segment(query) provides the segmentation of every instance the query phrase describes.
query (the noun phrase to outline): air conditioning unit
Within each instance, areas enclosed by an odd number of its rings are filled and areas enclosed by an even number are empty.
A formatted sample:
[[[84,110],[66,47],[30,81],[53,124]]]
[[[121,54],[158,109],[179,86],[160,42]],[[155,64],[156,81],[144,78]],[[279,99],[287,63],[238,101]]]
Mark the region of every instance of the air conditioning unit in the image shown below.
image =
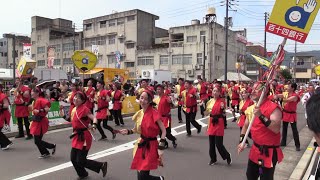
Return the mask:
[[[187,70],[186,73],[190,76],[188,77],[193,77],[194,75],[194,70],[192,69]]]
[[[150,76],[150,72],[148,71],[143,71],[142,74],[144,77],[149,77]]]
[[[200,70],[200,65],[198,64],[196,64],[195,67],[196,70]]]
[[[66,68],[66,72],[69,73],[70,71],[70,67],[68,65]]]

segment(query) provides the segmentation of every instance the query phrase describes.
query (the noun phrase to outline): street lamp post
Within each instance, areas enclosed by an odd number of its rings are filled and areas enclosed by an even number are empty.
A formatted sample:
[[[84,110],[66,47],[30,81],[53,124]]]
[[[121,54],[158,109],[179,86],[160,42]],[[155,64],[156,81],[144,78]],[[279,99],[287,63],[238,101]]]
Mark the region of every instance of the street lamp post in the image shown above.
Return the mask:
[[[15,73],[16,66],[15,57],[15,53],[16,49],[15,51],[16,41],[16,36],[13,34],[4,34],[4,37],[8,39],[8,38],[12,38],[12,53],[13,65],[12,69],[13,71],[13,83],[15,83],[16,77],[16,71]]]

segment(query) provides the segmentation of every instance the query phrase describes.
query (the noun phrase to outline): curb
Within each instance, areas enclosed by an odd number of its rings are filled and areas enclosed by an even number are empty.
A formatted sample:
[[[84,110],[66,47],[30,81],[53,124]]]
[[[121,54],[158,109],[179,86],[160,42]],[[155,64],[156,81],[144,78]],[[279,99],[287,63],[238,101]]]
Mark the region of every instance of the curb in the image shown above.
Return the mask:
[[[314,147],[313,143],[315,140],[313,137],[309,144],[306,150],[300,160],[290,177],[289,179],[292,180],[299,180],[303,179],[304,176],[308,168],[314,153],[316,148]]]
[[[48,132],[49,131],[60,129],[71,127],[71,123],[66,123],[68,124],[60,124],[52,126],[49,126]],[[10,138],[14,137],[18,135],[18,132],[8,132],[10,133],[5,133],[5,135],[9,138]],[[134,115],[134,113],[129,113],[131,114],[123,114],[123,117],[129,117]]]

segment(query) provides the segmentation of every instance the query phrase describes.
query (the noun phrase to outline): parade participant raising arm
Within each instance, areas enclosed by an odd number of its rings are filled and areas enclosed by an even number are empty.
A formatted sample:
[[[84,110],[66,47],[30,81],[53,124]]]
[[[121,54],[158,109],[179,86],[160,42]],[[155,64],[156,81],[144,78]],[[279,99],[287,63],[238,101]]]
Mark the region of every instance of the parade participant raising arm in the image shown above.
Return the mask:
[[[206,107],[205,115],[210,115],[209,121],[208,124],[207,134],[209,135],[209,154],[211,159],[210,160],[209,165],[214,165],[217,161],[216,150],[216,146],[223,160],[227,160],[228,165],[232,164],[231,154],[228,152],[223,144],[224,128],[224,120],[226,104],[224,99],[220,97],[221,87],[219,84],[215,84],[213,88],[212,94],[212,98],[207,102]]]
[[[250,150],[249,158],[248,162],[246,175],[248,180],[256,180],[260,177],[261,180],[273,180],[274,172],[277,162],[281,162],[283,158],[283,154],[280,148],[280,140],[281,136],[280,131],[281,126],[282,112],[277,104],[269,100],[266,96],[269,93],[267,88],[266,94],[262,94],[263,83],[258,82],[253,86],[253,91],[251,95],[252,100],[256,102],[259,100],[260,96],[264,96],[260,107],[256,107],[255,105],[248,107],[245,113],[247,117],[240,136],[240,143],[238,146],[238,154],[243,151],[245,147],[241,143],[246,132],[250,121],[254,113],[255,118],[251,128],[251,133],[252,139],[254,144]]]
[[[73,139],[72,140],[71,161],[80,179],[84,179],[84,178],[88,177],[88,173],[85,168],[89,169],[97,173],[101,170],[103,174],[103,177],[105,177],[107,173],[107,162],[103,163],[87,159],[87,156],[92,144],[92,136],[89,130],[90,119],[93,121],[93,129],[97,129],[97,120],[85,104],[87,99],[86,95],[82,92],[78,91],[73,98],[75,107],[71,113],[71,121],[73,129],[73,134],[69,137]]]
[[[133,117],[133,121],[136,123],[133,129],[123,129],[119,132],[124,135],[129,135],[135,133],[141,134],[135,145],[133,156],[133,161],[130,169],[134,169],[138,171],[138,180],[164,180],[163,176],[158,177],[150,175],[150,170],[157,169],[159,165],[162,165],[162,159],[161,157],[163,153],[162,151],[165,147],[166,130],[161,120],[160,114],[153,108],[151,104],[153,100],[153,93],[146,89],[141,95],[139,101],[142,109],[136,113]],[[160,143],[158,144],[157,137],[160,130],[162,131]]]

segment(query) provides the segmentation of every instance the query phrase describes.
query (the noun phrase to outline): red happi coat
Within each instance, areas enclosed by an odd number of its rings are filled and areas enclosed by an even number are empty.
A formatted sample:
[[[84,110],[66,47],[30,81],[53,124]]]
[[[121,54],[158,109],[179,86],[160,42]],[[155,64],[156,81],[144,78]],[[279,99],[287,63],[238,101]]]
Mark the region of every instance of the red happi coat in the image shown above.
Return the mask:
[[[186,93],[185,99],[186,111],[187,113],[196,112],[197,112],[197,103],[196,94],[197,96],[196,88],[191,87]],[[189,96],[192,95],[192,97]]]
[[[207,132],[208,135],[215,136],[224,136],[224,121],[223,117],[221,117],[218,119],[218,123],[214,124],[213,123],[213,117],[210,117],[209,120]],[[211,110],[210,114],[213,115],[221,115],[223,114],[223,110],[221,108],[221,103],[223,103],[223,106],[226,107],[226,104],[224,99],[223,98],[219,98],[217,99],[211,99],[207,104],[207,109],[210,108]],[[209,107],[210,106],[212,107]]]
[[[178,95],[179,95],[180,101],[177,103],[181,106],[185,103],[183,102],[181,96],[182,98],[182,93],[185,89],[186,88],[182,85],[183,86],[179,85],[180,87],[180,91]]]
[[[87,109],[92,109],[94,107],[94,103],[95,89],[94,87],[87,87],[85,91],[85,93],[87,97],[86,106],[89,108]]]
[[[200,96],[200,100],[204,101],[205,100],[208,98],[207,94],[207,90],[206,83],[202,82],[204,83],[201,83],[199,92]]]
[[[77,91],[72,91],[72,92],[68,100],[69,100],[70,104],[69,115],[71,118],[71,113],[73,109],[75,106],[73,102],[74,96],[76,95]]]
[[[71,120],[72,126],[75,131],[74,132],[75,134],[77,129],[87,129],[89,125],[90,121],[90,120],[87,116],[90,112],[90,110],[83,104],[79,106],[74,108],[71,114]],[[72,148],[82,150],[84,146],[86,146],[86,150],[88,150],[91,148],[92,142],[92,137],[88,129],[83,132],[84,134],[84,141],[81,141],[78,135],[75,135],[72,140]]]
[[[15,115],[15,116],[19,118],[20,117],[28,117],[29,115],[29,113],[28,106],[25,106],[24,103],[28,103],[29,102],[31,98],[29,96],[28,98],[24,97],[23,98],[23,93],[27,91],[31,92],[30,91],[30,88],[26,87],[27,86],[22,86],[20,90],[21,93],[17,94],[15,97],[14,103],[16,104]]]
[[[280,145],[280,141],[281,135],[279,131],[279,133],[275,133],[273,132],[262,123],[259,119],[259,117],[255,117],[252,127],[250,133],[251,131],[252,140],[256,143],[260,145],[273,146],[278,146]],[[258,164],[258,160],[261,159],[264,161],[264,166],[268,168],[272,168],[272,163],[273,149],[271,148],[268,149],[269,157],[267,157],[264,153],[262,154],[259,150],[259,148],[254,145],[253,145],[250,151],[249,158],[252,161],[257,164]],[[275,109],[280,107],[276,104],[269,100],[265,100],[260,107],[260,110],[263,115],[269,119],[270,119],[270,116]],[[277,155],[277,159],[279,163],[281,162],[283,158],[283,154],[281,149],[279,146],[277,149],[276,147]]]
[[[121,90],[116,90],[118,91],[113,91],[111,94],[111,95],[113,98],[114,99],[113,110],[118,110],[120,109],[121,111],[122,107],[122,102],[120,102],[120,98],[121,99],[123,95]]]
[[[140,170],[144,170],[144,171],[157,169],[158,167],[158,157],[159,159],[158,150],[158,141],[156,140],[150,141],[149,148],[145,147],[139,148],[137,148],[137,143],[140,143],[144,141],[143,139],[139,138],[136,143],[135,146],[136,144],[134,151],[134,157],[131,165],[131,169]],[[154,109],[150,105],[146,110],[144,113],[143,110],[138,111],[133,117],[133,121],[134,120],[136,124],[135,126],[138,133],[147,138],[156,138],[159,134],[160,129],[156,121],[158,121],[161,117],[159,113]],[[145,158],[143,158],[143,151],[145,151]]]
[[[41,121],[40,122],[32,121],[32,122],[30,126],[30,133],[34,135],[41,135],[45,134],[48,130],[49,124],[48,118],[46,117],[48,113],[46,112],[40,112],[36,114],[34,113],[33,113],[34,115],[43,117]],[[38,97],[33,103],[33,110],[37,110],[44,109],[46,106],[50,108],[51,106],[50,102],[46,99],[42,97]]]
[[[239,88],[238,86],[234,86],[232,87],[231,88],[231,93],[232,91],[231,100],[231,105],[234,106],[238,105],[240,100],[240,97],[238,92],[236,92],[240,89]]]
[[[243,127],[246,119],[246,115],[244,113],[248,107],[254,104],[254,102],[249,98],[243,103],[244,102],[240,102],[240,111],[241,111],[239,119],[237,123],[239,127]],[[242,104],[242,108],[241,106]]]
[[[283,118],[282,118],[284,122],[288,122],[292,123],[297,121],[297,114],[296,112],[298,103],[300,102],[300,98],[298,94],[294,93],[290,94],[289,94],[288,98],[293,96],[297,97],[297,101],[291,102],[287,102],[284,104],[283,111]]]
[[[165,95],[170,95],[171,94],[171,90],[167,89],[165,89],[164,92]]]
[[[0,111],[0,128],[4,128],[3,127],[5,123],[8,124],[10,123],[11,114],[8,109],[4,109]],[[0,92],[0,104],[3,104],[5,99],[8,99],[6,100],[10,103],[9,99],[8,98],[4,93]]]
[[[106,120],[108,115],[108,111],[109,103],[106,98],[108,97],[108,93],[107,90],[103,90],[105,89],[101,90],[97,93],[98,98],[97,105],[99,111],[97,111],[96,116],[97,120],[98,119]]]
[[[164,95],[161,98],[160,96],[160,100],[157,107],[158,107],[157,109],[159,114],[161,115],[161,119],[166,129],[167,128],[168,128],[171,123],[171,116],[170,111],[171,113],[171,107],[169,102],[168,104],[168,99],[171,99],[168,96]]]

